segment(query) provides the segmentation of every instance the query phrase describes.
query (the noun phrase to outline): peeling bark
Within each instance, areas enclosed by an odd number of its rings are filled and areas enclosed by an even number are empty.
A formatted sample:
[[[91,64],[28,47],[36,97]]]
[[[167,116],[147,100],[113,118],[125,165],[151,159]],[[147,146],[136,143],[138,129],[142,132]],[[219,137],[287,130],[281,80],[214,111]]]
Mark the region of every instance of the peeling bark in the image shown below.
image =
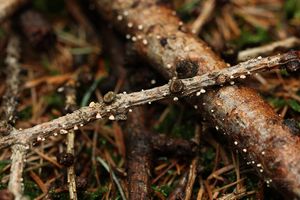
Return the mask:
[[[266,102],[265,103],[254,90],[241,86],[229,86],[213,91],[211,91],[201,98],[194,98],[202,112],[206,113],[212,124],[217,125],[220,130],[224,131],[235,146],[240,150],[246,149],[245,157],[252,163],[254,168],[258,171],[259,175],[276,187],[287,196],[300,199],[300,152],[299,139],[291,134],[288,128],[283,124],[281,119]],[[138,53],[146,59],[160,72],[168,79],[178,75],[178,69],[183,76],[188,72],[196,65],[198,75],[212,70],[221,69],[226,67],[226,63],[216,56],[204,42],[187,33],[182,23],[174,14],[174,11],[162,6],[156,4],[156,1],[150,0],[134,1],[136,0],[118,0],[114,1],[106,0],[94,0],[100,14],[106,19],[113,23],[115,27],[127,35],[126,37],[130,39]],[[182,62],[188,63],[180,68]]]

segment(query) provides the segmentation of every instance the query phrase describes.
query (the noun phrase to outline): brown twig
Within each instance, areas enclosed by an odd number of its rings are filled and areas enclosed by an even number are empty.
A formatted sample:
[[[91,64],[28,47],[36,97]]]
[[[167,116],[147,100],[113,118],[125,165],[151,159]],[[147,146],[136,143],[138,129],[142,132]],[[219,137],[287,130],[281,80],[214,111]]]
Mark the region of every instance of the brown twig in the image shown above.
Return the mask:
[[[283,120],[274,112],[270,105],[264,102],[255,91],[245,87],[229,86],[218,90],[209,92],[201,98],[192,98],[198,103],[197,105],[200,109],[217,129],[224,131],[232,143],[242,152],[246,152],[245,157],[250,161],[255,163],[254,167],[257,171],[259,175],[267,181],[273,180],[272,185],[277,187],[282,192],[295,198],[300,198],[300,172],[299,174],[300,152],[299,141],[292,135],[287,127],[283,124]],[[226,68],[226,64],[212,52],[206,44],[185,31],[182,22],[175,16],[175,12],[167,8],[157,4],[152,0],[137,1],[131,0],[120,0],[116,1],[104,0],[94,0],[96,6],[100,14],[122,32],[133,42],[133,46],[140,55],[147,60],[163,75],[168,79],[177,76],[180,78],[194,76],[218,69]]]
[[[65,88],[66,98],[66,110],[71,112],[75,110],[76,104],[76,94],[75,83],[74,81],[70,81],[66,86]],[[74,163],[72,165],[67,168],[67,176],[69,191],[70,199],[73,200],[77,200],[76,180],[76,177]],[[74,144],[75,134],[75,130],[70,130],[67,135],[67,153],[73,155],[74,158]]]
[[[150,172],[151,170],[152,154],[151,143],[149,139],[149,132],[145,130],[144,119],[144,111],[143,107],[135,107],[132,112],[128,114],[127,126],[126,137],[126,152],[128,171],[128,185],[129,199],[132,200],[146,199],[151,199],[151,187],[151,179],[150,181],[151,176]]]
[[[215,0],[208,0],[203,3],[203,7],[201,9],[202,12],[201,13],[196,19],[192,25],[191,30],[193,34],[198,35],[201,31],[206,22],[207,22],[212,15],[212,13],[215,7]]]
[[[36,141],[43,141],[51,135],[66,134],[72,129],[76,130],[81,126],[93,120],[98,119],[107,118],[111,120],[122,120],[126,119],[126,115],[124,115],[132,107],[167,98],[168,97],[173,97],[173,100],[177,101],[179,96],[180,97],[191,95],[195,93],[195,96],[199,96],[206,92],[205,87],[216,85],[224,84],[228,81],[232,82],[235,79],[244,79],[247,75],[282,65],[286,65],[291,62],[298,62],[299,58],[299,52],[290,52],[285,54],[264,58],[253,59],[239,64],[230,68],[226,68],[191,78],[183,79],[176,79],[174,85],[174,80],[165,85],[151,89],[135,92],[128,94],[126,92],[116,95],[109,93],[106,103],[102,102],[98,103],[91,102],[88,107],[83,107],[71,113],[48,122],[40,124],[28,129],[20,130],[13,130],[11,135],[0,138],[0,149],[17,143],[27,145],[31,142]],[[174,89],[178,89],[177,84],[179,80],[182,84],[183,90],[174,94]]]

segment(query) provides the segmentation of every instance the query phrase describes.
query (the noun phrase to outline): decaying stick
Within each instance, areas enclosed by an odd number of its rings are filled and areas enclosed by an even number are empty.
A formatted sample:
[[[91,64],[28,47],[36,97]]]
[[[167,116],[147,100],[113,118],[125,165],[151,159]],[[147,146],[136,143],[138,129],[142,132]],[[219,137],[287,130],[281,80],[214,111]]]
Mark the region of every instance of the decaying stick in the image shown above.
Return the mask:
[[[209,92],[201,98],[192,98],[197,102],[202,114],[205,113],[207,118],[221,131],[225,132],[232,144],[236,146],[254,166],[260,176],[264,178],[266,182],[270,182],[287,196],[300,199],[300,151],[299,140],[291,134],[289,129],[282,123],[282,119],[274,112],[270,105],[263,101],[255,91],[245,87],[239,86],[228,86]],[[138,53],[152,64],[163,75],[168,79],[176,76],[180,78],[185,78],[190,77],[226,67],[226,63],[216,56],[204,42],[186,32],[181,21],[175,16],[175,12],[165,7],[158,4],[153,0],[145,0],[141,1],[129,0],[118,0],[114,1],[106,0],[94,0],[99,13],[130,39]]]
[[[270,54],[278,49],[280,50],[281,49],[287,50],[291,48],[293,48],[297,46],[300,46],[300,39],[296,37],[292,37],[285,39],[268,44],[261,46],[243,50],[238,53],[238,61],[244,61],[253,58],[263,55],[270,55]]]
[[[216,85],[224,84],[228,81],[232,83],[235,78],[243,79],[248,75],[260,71],[273,68],[282,65],[287,65],[291,63],[299,62],[299,52],[290,52],[285,54],[264,58],[253,59],[239,64],[230,68],[226,68],[190,78],[184,79],[177,79],[171,80],[168,84],[158,87],[128,94],[125,92],[116,95],[112,93],[108,93],[105,102],[96,103],[91,102],[88,107],[83,107],[71,113],[48,122],[43,123],[23,130],[13,130],[11,135],[0,138],[0,149],[16,144],[24,144],[29,150],[30,146],[30,143],[34,141],[43,141],[51,135],[63,134],[67,134],[69,130],[73,129],[75,130],[92,120],[106,118],[113,120],[119,120],[126,119],[126,113],[127,111],[131,112],[131,107],[137,106],[167,98],[168,97],[173,97],[173,100],[177,101],[178,97],[187,96],[195,93],[195,96],[199,96],[206,92],[205,87]],[[178,88],[183,90],[178,92]]]
[[[66,86],[65,90],[66,96],[66,106],[65,110],[68,111],[74,111],[74,109],[76,106],[76,94],[75,83],[74,81],[70,81]],[[74,163],[72,165],[67,168],[67,176],[70,199],[73,200],[77,200],[76,180],[76,177]],[[74,157],[74,144],[75,134],[75,130],[70,130],[67,135],[67,153],[72,154]]]
[[[1,123],[0,121],[1,126],[0,133],[4,135],[5,135],[9,134],[13,127],[10,125],[15,123],[15,115],[17,104],[17,99],[19,96],[19,88],[20,80],[19,82],[20,67],[19,63],[20,55],[20,49],[19,39],[16,35],[12,35],[9,41],[7,48],[7,54],[6,59],[5,61],[7,66],[6,71],[6,90],[4,95],[2,99],[1,108],[1,117],[0,115]]]
[[[143,107],[135,107],[132,112],[128,114],[127,127],[125,138],[126,138],[126,151],[127,163],[128,171],[127,169],[128,177],[128,191],[130,200],[151,199],[151,177],[150,170],[151,172],[152,152],[151,143],[149,139],[150,135],[148,131],[147,132],[145,128],[144,115],[144,111]]]
[[[7,120],[7,122],[14,123],[15,119],[15,112],[17,108],[17,100],[16,100],[19,95],[19,88],[20,80],[19,82],[20,66],[19,62],[20,56],[20,42],[18,36],[13,34],[10,39],[7,48],[7,54],[6,61],[8,74],[7,75],[7,86],[6,92],[3,99],[2,105],[6,111],[4,115]],[[8,187],[9,191],[13,194],[16,200],[22,199],[23,195],[23,189],[22,182],[23,178],[22,178],[24,166],[24,161],[26,157],[26,150],[23,145],[16,144],[12,148],[11,165],[9,181]],[[9,133],[14,134],[11,132],[13,129],[12,127],[6,131],[11,131]],[[10,127],[11,125],[6,124]]]
[[[0,23],[4,21],[4,20],[12,15],[16,10],[27,2],[27,0],[0,0]]]

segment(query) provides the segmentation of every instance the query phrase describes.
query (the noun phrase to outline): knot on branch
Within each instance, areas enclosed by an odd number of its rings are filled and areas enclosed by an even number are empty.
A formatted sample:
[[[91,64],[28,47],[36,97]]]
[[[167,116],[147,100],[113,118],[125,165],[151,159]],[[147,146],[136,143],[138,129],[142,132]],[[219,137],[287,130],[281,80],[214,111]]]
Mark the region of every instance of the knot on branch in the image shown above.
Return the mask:
[[[6,121],[0,121],[0,135],[2,136],[6,136],[10,134],[10,133],[13,129],[13,127]]]
[[[116,96],[116,94],[112,91],[110,91],[106,93],[103,98],[104,103],[109,104],[110,104],[115,100]]]
[[[182,92],[184,88],[184,85],[182,81],[178,79],[174,78],[173,78],[170,83],[169,88],[170,92],[174,94],[176,94]]]

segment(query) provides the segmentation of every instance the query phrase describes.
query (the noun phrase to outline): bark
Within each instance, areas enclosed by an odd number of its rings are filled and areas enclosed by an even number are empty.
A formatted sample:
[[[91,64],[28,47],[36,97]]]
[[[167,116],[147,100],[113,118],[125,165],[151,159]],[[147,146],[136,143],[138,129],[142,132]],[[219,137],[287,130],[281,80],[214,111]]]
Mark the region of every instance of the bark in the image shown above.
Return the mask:
[[[0,23],[2,22],[9,17],[19,8],[27,2],[27,0],[0,0]]]
[[[150,174],[152,158],[152,154],[151,143],[149,139],[150,135],[148,131],[146,131],[144,121],[144,111],[143,107],[137,107],[128,115],[126,136],[126,152],[128,171],[128,185],[129,199],[131,200],[150,199],[151,189],[151,174]]]
[[[228,86],[209,92],[201,98],[194,98],[202,108],[201,111],[207,114],[207,118],[222,131],[224,131],[233,144],[241,151],[246,148],[247,153],[243,153],[262,177],[276,187],[287,196],[300,199],[300,152],[299,139],[291,134],[288,128],[284,125],[282,120],[273,110],[254,90],[241,86]],[[178,75],[179,78],[188,77],[226,67],[226,63],[216,56],[204,42],[185,32],[182,22],[175,16],[173,11],[165,7],[156,4],[156,1],[150,0],[137,1],[133,0],[118,0],[114,1],[106,0],[96,0],[95,3],[100,14],[111,23],[130,38],[139,54],[149,61],[160,72],[168,79]]]

